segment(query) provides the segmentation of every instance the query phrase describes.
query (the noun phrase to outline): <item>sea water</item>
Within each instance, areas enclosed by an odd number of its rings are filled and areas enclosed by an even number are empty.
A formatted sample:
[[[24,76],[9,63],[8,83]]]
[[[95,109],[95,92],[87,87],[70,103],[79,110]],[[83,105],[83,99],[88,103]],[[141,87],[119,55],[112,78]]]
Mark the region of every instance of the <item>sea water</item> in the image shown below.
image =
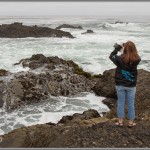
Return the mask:
[[[24,58],[30,58],[34,54],[43,54],[46,56],[57,56],[66,60],[72,60],[76,63],[86,71],[92,74],[102,74],[106,70],[113,68],[115,68],[114,64],[109,60],[109,56],[113,49],[113,45],[117,42],[120,43],[125,42],[129,40],[133,41],[136,45],[137,49],[142,60],[138,68],[141,68],[150,71],[150,26],[150,22],[146,19],[142,18],[142,20],[137,18],[131,19],[127,18],[121,19],[118,21],[122,21],[125,23],[120,23],[114,24],[118,20],[113,18],[85,17],[17,17],[0,17],[0,24],[7,24],[15,22],[21,22],[25,25],[37,25],[42,27],[46,27],[55,28],[60,25],[64,24],[81,25],[84,29],[70,29],[62,28],[62,30],[70,32],[76,38],[72,39],[68,38],[34,38],[30,37],[26,38],[0,38],[0,68],[3,69],[8,70],[13,73],[21,71],[28,71],[30,68],[24,68],[20,65],[16,66],[12,65]],[[23,126],[27,126],[36,124],[40,124],[48,122],[52,122],[57,123],[62,116],[67,115],[71,115],[75,113],[81,113],[88,109],[96,109],[99,113],[109,111],[108,107],[102,103],[103,97],[99,97],[92,93],[81,93],[73,97],[51,97],[53,99],[30,106],[10,112],[0,109],[0,134],[7,133],[16,128]],[[95,32],[92,34],[80,34],[87,31],[86,30],[90,29]]]

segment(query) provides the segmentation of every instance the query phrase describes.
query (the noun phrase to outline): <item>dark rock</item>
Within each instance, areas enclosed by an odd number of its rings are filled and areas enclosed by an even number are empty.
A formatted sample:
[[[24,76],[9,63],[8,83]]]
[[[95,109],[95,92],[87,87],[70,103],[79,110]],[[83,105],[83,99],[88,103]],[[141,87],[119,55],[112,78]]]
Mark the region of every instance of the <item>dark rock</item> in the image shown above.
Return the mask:
[[[150,80],[150,72],[146,71],[142,69],[139,69],[138,71],[138,75],[137,86],[135,102],[135,107],[136,113],[138,117],[143,118],[149,116],[150,116],[150,111],[149,107],[150,101],[150,93],[149,91],[150,87],[149,89],[150,84],[149,86]]]
[[[57,96],[57,91],[59,84],[58,86],[58,82],[54,81],[50,81],[48,84],[49,92],[50,90],[51,95],[56,96]]]
[[[41,67],[45,64],[40,62],[41,63],[39,63],[35,61],[33,61],[29,63],[29,68],[34,69],[36,69]],[[27,66],[26,65],[26,67],[27,67]]]
[[[88,120],[88,119],[100,117],[99,113],[95,110],[94,109],[90,109],[88,110],[83,112],[82,114],[76,113],[72,116],[63,116],[62,118],[58,123],[58,124],[62,123],[60,124],[64,124],[72,122],[76,120]]]
[[[123,23],[128,24],[127,22],[117,21],[114,23],[116,24],[120,23],[118,24],[125,24]]]
[[[23,67],[28,67],[32,69],[35,69],[43,66],[46,65],[49,70],[49,68],[52,69],[50,68],[54,69],[55,68],[54,64],[57,65],[65,63],[65,62],[64,60],[57,57],[58,56],[50,57],[46,57],[42,54],[38,54],[34,55],[30,58],[20,60],[20,62],[13,64],[16,65],[20,65],[18,64],[22,63]]]
[[[57,124],[49,122],[45,124],[49,125],[54,126]]]
[[[116,103],[116,99],[108,98],[101,101],[103,102],[103,103],[107,105],[109,109],[112,109]]]
[[[73,116],[63,116],[62,119],[57,123],[60,124],[61,123],[62,124],[66,123],[72,120],[73,118]]]
[[[56,29],[58,30],[62,28],[66,28],[79,29],[83,29],[83,27],[81,26],[77,26],[66,24],[62,24],[64,25],[61,25],[55,28]]]
[[[35,54],[37,55],[32,55],[32,58],[31,56],[30,61],[37,61],[42,62],[46,62],[46,57],[42,54]]]
[[[82,33],[81,34],[94,33],[94,31],[92,30],[87,30],[86,32]]]
[[[70,93],[69,88],[70,88],[69,85],[62,83],[60,85],[60,94],[63,96],[69,96]]]
[[[57,73],[54,73],[52,79],[53,80],[60,82],[63,80],[62,75]]]
[[[4,102],[3,98],[3,94],[6,88],[5,84],[4,83],[0,83],[0,108],[3,107]]]
[[[44,86],[39,84],[39,79],[40,77],[35,75],[34,73],[27,73],[23,74],[17,73],[14,77],[7,85],[6,91],[3,95],[4,99],[6,102],[6,108],[7,110],[11,109],[15,109],[26,104],[30,104],[44,100],[49,98],[48,94],[44,94],[47,93],[47,92],[44,87],[41,86]]]
[[[81,83],[84,79],[85,81],[86,77],[81,75],[73,74],[70,78],[70,82],[74,84],[79,83]]]
[[[5,69],[0,69],[0,76],[7,76],[8,71],[4,70]]]
[[[56,68],[54,64],[50,64],[46,65],[46,67],[47,68],[51,70],[55,69]]]
[[[63,31],[59,30],[53,29],[46,27],[29,26],[22,25],[22,23],[20,23],[16,22],[18,23],[8,24],[4,24],[0,25],[0,37],[3,38],[17,38],[34,37],[38,38],[41,37],[60,37],[60,38],[62,37],[75,38],[68,32]]]
[[[102,76],[101,77],[92,89],[93,89],[93,90],[97,95],[104,96],[110,98],[117,98],[115,87],[115,79],[114,81],[115,74],[115,70],[113,69],[107,71],[106,72],[105,70]]]

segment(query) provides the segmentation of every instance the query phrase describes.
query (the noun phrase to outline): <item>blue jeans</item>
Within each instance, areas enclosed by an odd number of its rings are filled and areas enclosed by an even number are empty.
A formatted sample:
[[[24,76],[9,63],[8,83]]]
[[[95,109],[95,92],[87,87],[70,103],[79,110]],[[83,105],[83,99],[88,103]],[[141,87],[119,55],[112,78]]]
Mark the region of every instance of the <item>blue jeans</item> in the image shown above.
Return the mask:
[[[116,88],[118,99],[117,112],[118,118],[124,118],[124,112],[125,100],[127,101],[128,111],[128,119],[130,120],[134,120],[135,118],[135,112],[134,103],[135,99],[136,87],[127,87],[119,85],[120,86],[116,86]]]

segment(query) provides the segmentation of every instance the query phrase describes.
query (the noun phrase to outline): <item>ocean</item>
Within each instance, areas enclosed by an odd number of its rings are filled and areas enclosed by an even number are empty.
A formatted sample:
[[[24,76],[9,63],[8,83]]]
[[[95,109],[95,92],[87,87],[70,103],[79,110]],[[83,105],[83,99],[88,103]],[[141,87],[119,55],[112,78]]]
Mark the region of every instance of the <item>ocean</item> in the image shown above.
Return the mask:
[[[76,38],[72,39],[66,38],[34,38],[30,37],[26,38],[16,38],[12,39],[8,38],[0,38],[0,69],[8,70],[13,73],[23,71],[29,71],[29,68],[24,68],[21,66],[13,66],[13,64],[18,62],[24,58],[30,58],[34,54],[43,54],[46,56],[57,56],[66,60],[72,60],[76,63],[86,71],[92,74],[101,74],[105,71],[115,67],[113,63],[109,59],[109,55],[112,51],[114,49],[113,46],[116,42],[119,43],[125,42],[129,40],[133,41],[136,45],[137,49],[142,60],[137,69],[144,69],[150,71],[150,27],[150,23],[149,18],[127,17],[121,18],[117,18],[93,17],[63,17],[61,16],[57,17],[55,16],[51,17],[48,16],[44,17],[0,17],[0,24],[7,24],[17,22],[21,22],[25,25],[38,25],[36,26],[55,28],[60,25],[65,24],[80,25],[84,28],[82,30],[76,29],[69,29],[63,28],[62,30],[70,32]],[[109,111],[108,107],[102,103],[103,97],[96,96],[94,93],[78,93],[80,94],[75,96],[69,97],[52,97],[54,101],[47,101],[26,107],[22,109],[18,109],[14,111],[10,112],[6,112],[4,109],[0,109],[0,135],[7,133],[17,128],[24,126],[28,126],[36,124],[40,124],[48,122],[52,122],[56,123],[60,120],[62,116],[67,115],[71,115],[75,113],[81,113],[88,109],[96,109],[99,113]],[[92,34],[80,34],[89,29],[91,29],[95,32]],[[114,23],[117,21],[125,22],[123,23]]]

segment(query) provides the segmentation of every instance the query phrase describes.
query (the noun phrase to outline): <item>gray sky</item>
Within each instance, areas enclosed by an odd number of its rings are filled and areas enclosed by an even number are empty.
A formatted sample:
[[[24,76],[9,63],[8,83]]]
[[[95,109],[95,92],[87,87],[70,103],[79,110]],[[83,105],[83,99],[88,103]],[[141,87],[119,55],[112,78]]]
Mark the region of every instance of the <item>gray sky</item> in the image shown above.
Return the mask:
[[[129,15],[136,16],[150,15],[150,2],[0,2],[0,16],[37,16],[42,15],[46,16],[55,15],[69,15],[92,16],[115,16],[113,15],[125,16]]]

